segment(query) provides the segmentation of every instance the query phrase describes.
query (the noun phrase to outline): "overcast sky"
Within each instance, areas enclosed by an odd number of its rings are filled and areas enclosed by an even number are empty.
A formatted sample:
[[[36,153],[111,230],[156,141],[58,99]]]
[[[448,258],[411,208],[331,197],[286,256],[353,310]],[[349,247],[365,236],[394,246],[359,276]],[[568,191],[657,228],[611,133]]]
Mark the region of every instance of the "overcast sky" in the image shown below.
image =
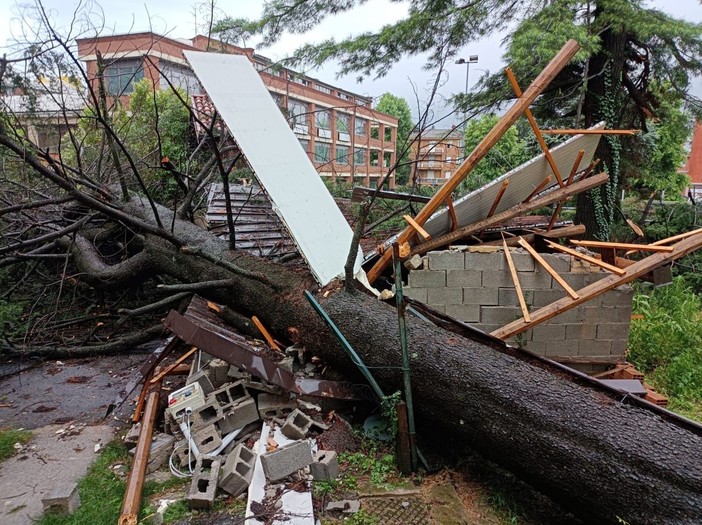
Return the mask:
[[[110,0],[100,3],[88,3],[96,14],[104,13],[104,34],[151,30],[175,38],[188,38],[199,32],[206,17],[192,0]],[[256,50],[261,54],[275,60],[286,57],[303,43],[316,42],[331,37],[341,38],[359,31],[372,31],[397,20],[407,13],[406,4],[384,0],[369,0],[366,4],[348,13],[331,17],[306,35],[287,35],[274,47]],[[404,58],[383,79],[365,79],[360,85],[353,75],[337,78],[334,63],[319,70],[307,72],[312,76],[364,95],[376,97],[387,91],[405,97],[416,114],[416,99],[410,81],[416,85],[422,98],[431,80],[431,73],[423,70],[424,56]],[[501,48],[502,34],[475,42],[465,47],[459,56],[479,55],[479,63],[470,65],[470,86],[486,71],[493,73],[504,67]],[[6,47],[13,37],[20,36],[20,9],[16,0],[0,0],[0,54],[8,51]],[[702,7],[699,0],[649,0],[647,4],[689,21],[702,22]],[[263,0],[235,0],[218,4],[226,7],[219,12],[235,17],[256,18],[262,11]],[[446,99],[465,90],[466,66],[450,64],[440,94]],[[60,27],[66,28],[78,3],[74,0],[44,0],[44,4]],[[694,93],[702,96],[702,79],[695,82]],[[437,112],[444,113],[441,107],[436,107]]]

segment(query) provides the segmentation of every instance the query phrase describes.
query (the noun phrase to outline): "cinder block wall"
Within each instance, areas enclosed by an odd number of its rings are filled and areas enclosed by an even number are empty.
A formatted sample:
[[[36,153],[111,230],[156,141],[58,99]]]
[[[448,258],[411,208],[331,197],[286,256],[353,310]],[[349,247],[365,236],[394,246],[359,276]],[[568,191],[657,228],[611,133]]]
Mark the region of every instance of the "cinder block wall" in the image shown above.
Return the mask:
[[[502,249],[495,247],[475,247],[465,251],[451,251],[431,252],[424,257],[422,268],[410,272],[405,294],[446,314],[473,325],[488,333],[522,317],[510,272]],[[531,351],[552,358],[562,358],[563,362],[592,360],[612,362],[623,360],[627,347],[629,332],[633,291],[628,285],[608,292],[580,306],[562,313],[524,333],[510,339]],[[526,251],[520,249],[511,251],[525,297],[531,311],[566,296],[565,292]],[[544,258],[575,291],[608,275],[597,267],[562,254],[543,254]]]

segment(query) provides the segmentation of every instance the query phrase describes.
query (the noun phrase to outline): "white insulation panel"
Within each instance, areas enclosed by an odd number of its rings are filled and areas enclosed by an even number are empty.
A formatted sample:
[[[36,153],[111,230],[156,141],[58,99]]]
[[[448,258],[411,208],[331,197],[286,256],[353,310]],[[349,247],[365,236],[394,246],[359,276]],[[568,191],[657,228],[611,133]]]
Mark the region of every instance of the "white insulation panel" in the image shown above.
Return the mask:
[[[268,193],[275,211],[287,227],[299,250],[319,284],[325,285],[342,274],[351,243],[353,232],[254,67],[246,56],[186,51],[185,56],[237,143],[259,182]],[[363,254],[359,247],[354,274],[360,269]]]
[[[543,153],[480,188],[456,200],[454,206],[459,227],[467,226],[486,218],[504,180],[509,180],[509,184],[494,213],[499,213],[524,201],[547,176],[552,175],[550,187],[557,184],[556,179]],[[591,162],[601,136],[597,134],[580,134],[573,137],[550,150],[561,177],[566,180],[581,149],[585,151],[577,170],[585,169]],[[449,232],[451,224],[448,209],[443,208],[430,217],[422,227],[433,237]],[[604,123],[600,123],[590,129],[604,129]]]

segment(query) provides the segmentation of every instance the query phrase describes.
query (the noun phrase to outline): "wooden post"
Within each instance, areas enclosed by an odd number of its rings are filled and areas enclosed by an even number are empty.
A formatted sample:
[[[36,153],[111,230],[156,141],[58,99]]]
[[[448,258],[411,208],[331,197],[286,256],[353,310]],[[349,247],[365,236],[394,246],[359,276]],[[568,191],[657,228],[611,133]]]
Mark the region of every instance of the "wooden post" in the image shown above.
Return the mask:
[[[501,186],[487,215],[487,218],[491,217],[495,212],[506,190],[509,185],[509,180],[504,180]]]
[[[577,172],[585,152],[582,148],[577,155],[566,183],[567,186],[572,183]]]
[[[572,185],[556,189],[530,202],[521,203],[491,217],[463,227],[413,247],[412,256],[416,253],[422,254],[449,244],[520,215],[530,211],[604,184],[610,178],[605,172],[584,180],[580,180]]]
[[[395,405],[398,423],[396,447],[397,451],[397,465],[400,472],[407,475],[412,473],[410,435],[408,421],[407,406],[405,402],[401,400]]]
[[[120,515],[118,525],[137,525],[145,474],[147,467],[155,418],[157,413],[160,390],[160,384],[156,384],[149,393],[135,453],[131,468],[127,481],[126,490]]]
[[[414,219],[418,224],[423,225],[482,159],[531,104],[570,61],[580,48],[579,44],[574,40],[569,40],[532,83],[524,93],[503,116],[463,162],[456,171],[430,200]],[[368,272],[368,279],[370,283],[374,282],[390,261],[391,251],[387,249],[377,262]],[[401,243],[409,240],[414,232],[413,228],[407,227],[400,234],[397,240]]]
[[[559,185],[563,187],[564,183],[556,164],[546,143],[542,135],[530,109],[527,108],[524,113],[533,131],[551,169]],[[505,70],[507,77],[517,97],[522,96],[522,92],[517,80],[510,67],[505,68]]]

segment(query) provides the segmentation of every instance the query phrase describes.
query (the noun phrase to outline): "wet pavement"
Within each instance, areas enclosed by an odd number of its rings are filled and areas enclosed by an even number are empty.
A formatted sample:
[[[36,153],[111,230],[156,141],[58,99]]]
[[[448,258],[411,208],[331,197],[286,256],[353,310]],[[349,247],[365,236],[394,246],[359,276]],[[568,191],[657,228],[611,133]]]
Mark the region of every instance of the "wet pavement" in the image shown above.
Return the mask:
[[[85,423],[96,423],[104,417],[108,407],[133,376],[148,355],[141,353],[109,357],[56,361],[46,361],[30,369],[0,380],[0,428],[22,428],[31,429],[50,424],[64,424],[74,421]],[[27,364],[6,363],[0,367],[0,372],[6,374],[11,373]],[[133,407],[131,399],[138,394],[138,390],[126,400],[121,410],[121,414],[130,414]]]

